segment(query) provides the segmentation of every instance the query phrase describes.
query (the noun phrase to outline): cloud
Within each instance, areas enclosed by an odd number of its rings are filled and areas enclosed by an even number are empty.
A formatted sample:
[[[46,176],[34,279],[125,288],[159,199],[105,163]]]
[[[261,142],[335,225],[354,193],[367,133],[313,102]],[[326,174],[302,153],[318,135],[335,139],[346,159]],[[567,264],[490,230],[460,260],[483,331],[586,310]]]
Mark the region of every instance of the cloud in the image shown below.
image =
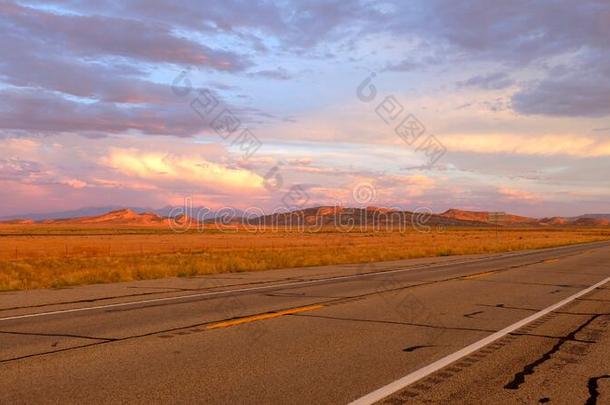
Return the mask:
[[[323,41],[342,39],[348,34],[356,35],[354,28],[355,24],[366,24],[366,19],[380,13],[363,1],[347,3],[339,0],[324,1],[272,2],[261,0],[244,1],[240,0],[229,0],[221,2],[211,0],[197,1],[188,1],[151,0],[144,2],[118,2],[107,0],[93,4],[85,2],[78,3],[62,0],[54,0],[54,4],[88,13],[97,13],[101,9],[116,16],[126,16],[151,23],[164,24],[168,22],[184,30],[195,31],[211,35],[221,33],[232,35],[235,39],[246,40],[249,46],[258,50],[267,48],[260,41],[260,35],[271,36],[284,48],[296,51],[315,47]],[[34,2],[40,4],[49,2]]]
[[[0,159],[0,180],[23,180],[36,175],[42,171],[40,164],[34,161],[18,159],[18,158],[6,158],[4,159]]]
[[[87,187],[88,184],[86,182],[76,179],[69,179],[61,181],[61,184],[64,184],[75,189],[81,189]]]
[[[389,176],[386,181],[390,182],[385,200],[387,204],[393,202],[403,202],[410,201],[415,198],[422,196],[438,187],[443,187],[436,179],[425,175],[397,175],[395,176]]]
[[[384,34],[396,40],[418,37],[435,46],[451,45],[459,52],[468,51],[468,57],[483,57],[493,60],[500,60],[514,64],[536,60],[583,47],[608,48],[610,4],[599,0],[582,0],[576,8],[571,0],[544,0],[532,3],[526,0],[518,0],[496,4],[492,8],[486,0],[469,0],[457,2],[450,0],[385,1],[381,4],[362,0],[347,3],[341,0],[284,2],[226,0],[220,3],[212,0],[197,1],[187,0],[178,1],[160,0],[121,2],[106,0],[93,3],[64,0],[44,1],[30,0],[29,4],[51,4],[84,14],[99,14],[100,10],[116,19],[135,20],[146,24],[171,25],[186,31],[194,31],[207,34],[227,33],[238,39],[249,39],[260,42],[260,35],[270,37],[285,49],[301,50],[325,43],[340,42],[347,44],[365,39],[369,34]]]
[[[418,68],[421,65],[409,59],[405,59],[401,61],[396,63],[388,63],[384,69],[384,71],[403,72],[407,72],[412,71]]]
[[[540,135],[535,137],[515,134],[465,134],[463,135],[451,135],[443,136],[442,139],[449,152],[470,152],[488,154],[510,154],[540,156],[553,156],[559,155],[575,157],[595,157],[610,156],[610,140],[599,139],[591,136],[563,135]]]
[[[372,174],[366,175],[362,173],[353,173],[344,175],[334,187],[318,184],[309,188],[312,204],[317,205],[336,204],[346,206],[362,205],[390,207],[405,207],[414,202],[417,197],[423,196],[427,193],[434,190],[437,185],[437,180],[424,175],[396,175],[384,174],[378,175]]]
[[[504,64],[512,68],[534,68],[553,59],[565,60],[576,55],[576,61],[570,59],[568,68],[572,68],[573,74],[557,77],[557,71],[546,71],[542,79],[526,86],[512,98],[515,111],[528,115],[603,117],[610,114],[610,60],[607,56],[610,51],[610,2],[594,0],[580,1],[577,6],[570,0],[546,0],[535,2],[520,0],[495,4],[491,8],[486,0],[470,0],[457,2],[449,0],[431,0],[426,2],[395,4],[393,16],[379,30],[390,35],[408,37],[413,35],[424,38],[436,48],[446,47],[454,63],[466,62],[491,62]],[[510,79],[499,74],[479,75],[459,84],[465,86],[475,86],[486,89],[503,89],[513,84]],[[414,17],[405,17],[409,13]]]
[[[506,73],[502,72],[493,73],[484,75],[480,75],[474,76],[469,79],[465,81],[458,82],[458,87],[472,87],[479,88],[487,90],[500,90],[512,86],[514,82]]]
[[[164,23],[170,21],[178,27],[205,32],[240,32],[244,29],[256,29],[265,32],[280,32],[288,28],[285,21],[281,5],[263,0],[244,1],[240,0],[228,0],[221,2],[210,0],[195,1],[187,0],[170,1],[166,0],[148,0],[144,2],[117,2],[110,0],[103,0],[94,5],[86,2],[73,5],[84,12],[94,12],[100,8],[107,10],[117,15],[125,15],[136,18]],[[65,4],[72,3],[69,1],[59,0],[54,3]]]
[[[157,104],[175,101],[176,97],[171,91],[168,85],[162,85],[138,78],[143,72],[126,65],[109,65],[98,62],[83,62],[75,58],[68,58],[59,54],[51,53],[43,46],[38,46],[22,39],[13,37],[9,34],[0,38],[0,49],[7,49],[12,48],[12,52],[6,52],[0,62],[0,77],[5,83],[24,88],[45,89],[60,92],[68,95],[107,102],[122,103],[153,103]],[[45,66],[37,70],[36,66]]]
[[[423,13],[425,18],[418,19],[419,24],[391,25],[394,31],[403,32],[416,31],[448,42],[468,53],[469,57],[482,57],[492,60],[518,64],[572,51],[584,46],[599,49],[608,49],[610,45],[606,39],[610,33],[607,23],[610,12],[610,4],[604,1],[592,0],[580,1],[577,8],[570,0],[544,0],[533,3],[525,0],[497,3],[491,8],[486,0],[470,0],[458,2],[450,0],[432,0],[426,2]]]
[[[527,191],[506,187],[501,187],[497,190],[499,194],[511,200],[516,200],[521,202],[530,203],[539,203],[543,202],[543,198],[536,194]]]
[[[558,80],[548,79],[527,88],[514,95],[512,99],[512,104],[516,112],[527,115],[541,115],[575,117],[602,117],[610,115],[610,82],[584,77],[567,80]]]
[[[610,115],[610,57],[600,57],[596,55],[585,55],[585,61],[578,64],[563,75],[550,76],[527,86],[512,96],[512,103],[515,111],[527,115],[540,115],[578,117],[602,117]]]
[[[132,131],[154,135],[192,136],[209,129],[209,124],[203,121],[188,105],[190,101],[175,95],[170,87],[171,77],[166,84],[151,81],[148,77],[152,66],[160,70],[169,69],[163,64],[186,64],[224,72],[238,72],[251,65],[247,58],[230,51],[215,50],[192,39],[177,34],[170,21],[165,23],[105,15],[68,12],[64,9],[78,5],[59,2],[53,10],[22,6],[16,3],[3,1],[0,5],[0,52],[4,55],[0,60],[0,129],[46,133],[76,132],[95,138]],[[260,117],[260,111],[233,109],[237,112]],[[108,10],[114,9],[110,3]]]
[[[289,80],[293,78],[291,74],[284,68],[279,67],[276,69],[266,70],[262,70],[254,72],[249,75],[252,77],[260,77],[269,79],[282,80]]]
[[[6,2],[0,4],[2,24],[34,42],[44,43],[48,50],[67,51],[73,54],[83,56],[92,56],[98,58],[102,55],[123,57],[138,61],[186,64],[221,70],[234,71],[242,70],[250,64],[247,60],[231,52],[211,49],[207,46],[173,34],[171,25],[143,21],[138,19],[114,17],[98,15],[57,14]]]
[[[163,183],[188,183],[219,191],[233,190],[233,192],[250,192],[263,190],[263,178],[252,172],[244,169],[230,167],[191,156],[183,156],[153,152],[143,152],[135,150],[117,149],[112,151],[109,155],[102,159],[103,163],[123,173],[143,179]]]
[[[165,134],[179,136],[191,136],[200,132],[208,126],[194,111],[190,109],[188,103],[169,105],[163,107],[146,105],[140,106],[120,107],[113,103],[100,102],[87,104],[69,100],[51,92],[28,90],[6,90],[0,92],[0,129],[35,131],[46,133],[71,132],[89,132],[122,133],[132,130],[154,135]]]

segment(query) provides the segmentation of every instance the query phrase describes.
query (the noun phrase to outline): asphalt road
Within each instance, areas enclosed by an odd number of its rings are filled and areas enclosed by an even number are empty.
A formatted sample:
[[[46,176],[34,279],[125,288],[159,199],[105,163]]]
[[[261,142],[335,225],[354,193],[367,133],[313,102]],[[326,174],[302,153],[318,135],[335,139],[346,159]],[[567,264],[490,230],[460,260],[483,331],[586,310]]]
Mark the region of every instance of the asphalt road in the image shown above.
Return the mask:
[[[439,258],[357,265],[319,267],[160,280],[24,292],[0,293],[0,404],[62,403],[259,403],[324,404],[369,403],[378,400],[388,403],[520,403],[597,404],[610,403],[610,282],[610,242],[498,255]]]

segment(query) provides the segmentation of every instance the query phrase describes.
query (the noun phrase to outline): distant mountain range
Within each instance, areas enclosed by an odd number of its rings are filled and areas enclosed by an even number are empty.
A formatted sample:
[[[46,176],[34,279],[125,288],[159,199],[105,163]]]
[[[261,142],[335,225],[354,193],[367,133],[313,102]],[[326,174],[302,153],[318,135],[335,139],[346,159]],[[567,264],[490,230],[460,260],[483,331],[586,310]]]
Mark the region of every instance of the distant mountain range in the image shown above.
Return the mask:
[[[74,218],[101,215],[117,210],[126,209],[139,213],[148,212],[156,212],[156,210],[133,207],[111,206],[106,206],[102,207],[87,207],[75,210],[64,211],[48,213],[31,213],[16,215],[0,217],[0,220],[5,221],[10,220],[23,219],[37,221],[52,219]]]
[[[427,227],[440,226],[490,226],[494,225],[509,226],[610,226],[610,214],[588,214],[576,217],[554,217],[538,219],[510,214],[451,209],[439,214],[394,210],[375,207],[359,208],[332,206],[324,206],[260,216],[249,215],[246,219],[243,212],[235,210],[212,211],[193,208],[191,215],[185,215],[183,211],[168,206],[157,210],[137,208],[98,207],[48,214],[38,214],[24,215],[20,218],[2,219],[3,224],[71,224],[94,225],[153,226],[193,223],[214,223],[226,226],[254,225],[271,226],[380,226],[384,225],[399,226],[403,225]]]
[[[606,226],[610,225],[610,214],[587,214],[575,217],[549,217],[540,219],[536,218],[520,216],[507,213],[498,216],[494,213],[482,211],[467,211],[454,209],[450,209],[438,215],[468,221],[477,221],[495,224],[517,226],[521,225],[532,226],[559,226],[563,225],[584,226]]]
[[[518,224],[534,224],[538,223],[538,219],[527,217],[504,213],[500,214],[482,211],[467,211],[455,209],[450,209],[440,214],[440,215],[444,217],[465,221],[475,221],[487,223],[496,223],[494,222],[509,224],[513,225]]]
[[[0,221],[17,220],[22,219],[36,221],[63,219],[73,219],[87,217],[100,216],[115,211],[119,211],[128,210],[138,214],[146,213],[155,214],[161,217],[176,216],[171,213],[183,213],[183,207],[166,206],[158,209],[138,207],[110,206],[104,206],[102,207],[87,207],[75,210],[64,211],[48,213],[34,213],[6,216],[0,217]],[[215,212],[201,207],[193,207],[191,212],[207,212],[206,218],[215,216]],[[242,211],[236,211],[241,215]]]

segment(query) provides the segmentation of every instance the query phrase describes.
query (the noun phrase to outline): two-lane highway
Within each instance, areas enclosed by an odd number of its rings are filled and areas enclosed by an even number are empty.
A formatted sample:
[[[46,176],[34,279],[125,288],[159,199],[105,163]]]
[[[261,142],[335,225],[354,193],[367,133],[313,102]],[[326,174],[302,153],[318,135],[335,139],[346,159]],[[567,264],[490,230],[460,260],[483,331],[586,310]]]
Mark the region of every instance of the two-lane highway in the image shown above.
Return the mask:
[[[609,396],[607,371],[594,357],[610,353],[608,330],[610,259],[610,243],[595,243],[551,249],[495,255],[427,259],[370,264],[318,267],[139,282],[51,290],[0,294],[0,403],[110,403],[115,402],[278,403],[368,403],[378,400],[405,402],[434,401],[474,403],[481,395],[494,396],[494,403],[552,401],[571,404]],[[564,350],[581,351],[566,365],[579,375],[569,378],[556,371]]]

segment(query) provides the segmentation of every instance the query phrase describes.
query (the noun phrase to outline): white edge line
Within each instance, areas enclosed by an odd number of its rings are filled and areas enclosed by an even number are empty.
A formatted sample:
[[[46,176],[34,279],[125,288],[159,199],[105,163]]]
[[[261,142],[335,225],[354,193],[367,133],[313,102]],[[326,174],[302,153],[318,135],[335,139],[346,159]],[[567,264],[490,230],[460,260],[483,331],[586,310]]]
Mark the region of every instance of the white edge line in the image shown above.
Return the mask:
[[[102,305],[36,313],[0,318],[0,322],[14,320],[39,317],[62,314],[89,311],[100,309],[112,308],[151,303],[173,301],[194,298],[260,290],[301,285],[315,284],[324,282],[390,274],[418,270],[424,268],[437,268],[448,267],[452,265],[467,264],[493,259],[506,258],[522,256],[546,252],[543,250],[533,250],[531,251],[514,253],[510,252],[486,257],[462,261],[454,261],[446,263],[440,263],[428,265],[422,265],[399,269],[349,275],[306,281],[301,281],[240,289],[201,293],[170,297],[159,298]],[[561,250],[573,247],[577,247],[580,245],[567,245],[553,248],[549,248],[549,252],[553,252],[557,250]]]
[[[563,300],[505,328],[462,349],[438,360],[407,375],[348,404],[350,405],[368,405],[373,404],[391,395],[413,383],[459,360],[460,359],[473,353],[487,345],[528,324],[540,318],[607,283],[610,281],[609,277]]]

